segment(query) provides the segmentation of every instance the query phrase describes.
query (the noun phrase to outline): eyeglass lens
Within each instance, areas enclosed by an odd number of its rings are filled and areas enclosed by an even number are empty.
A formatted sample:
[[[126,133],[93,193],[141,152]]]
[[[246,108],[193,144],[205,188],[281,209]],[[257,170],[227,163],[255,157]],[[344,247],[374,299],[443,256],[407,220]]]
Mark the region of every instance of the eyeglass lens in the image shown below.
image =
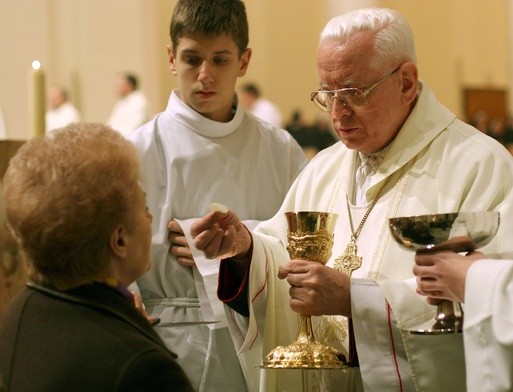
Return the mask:
[[[314,99],[317,102],[319,107],[324,110],[331,111],[335,97],[338,99],[341,104],[347,107],[354,108],[360,108],[366,106],[366,100],[364,94],[357,89],[348,89],[344,91],[326,92],[318,91]]]

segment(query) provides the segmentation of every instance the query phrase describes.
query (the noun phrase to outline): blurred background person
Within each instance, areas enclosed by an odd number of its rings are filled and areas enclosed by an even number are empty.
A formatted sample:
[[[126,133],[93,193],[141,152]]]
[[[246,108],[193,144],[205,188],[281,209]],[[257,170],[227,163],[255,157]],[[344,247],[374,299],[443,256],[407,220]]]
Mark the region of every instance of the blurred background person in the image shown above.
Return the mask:
[[[145,317],[134,307],[134,297],[126,287],[150,268],[151,216],[146,205],[145,195],[139,184],[140,166],[136,150],[123,136],[104,125],[91,123],[74,123],[54,132],[52,138],[34,138],[25,143],[11,160],[4,177],[3,192],[7,222],[29,267],[29,281],[25,290],[10,302],[0,328],[0,370],[6,390],[27,392],[34,391],[193,391],[183,371]]]
[[[81,120],[81,116],[78,110],[69,100],[68,92],[62,87],[57,85],[49,86],[47,97],[48,105],[49,109],[46,113],[45,119],[46,123],[46,132],[50,132],[55,129],[63,127],[73,122],[77,122]]]
[[[305,144],[305,139],[308,126],[304,118],[303,112],[299,109],[295,109],[292,113],[290,118],[286,124],[285,123],[285,128],[298,143],[302,148]]]
[[[149,120],[148,105],[148,101],[146,97],[139,89],[139,84],[138,79],[134,74],[128,73],[122,73],[116,78],[115,89],[118,98],[107,122],[113,129],[118,131],[125,135],[125,136],[142,125]]]
[[[504,123],[504,144],[508,151],[513,154],[513,116],[510,115],[512,114],[507,114]]]
[[[255,83],[247,83],[242,86],[239,96],[240,102],[248,111],[256,117],[261,119],[275,126],[280,128],[283,126],[282,121],[282,113],[278,106],[269,100],[261,96],[260,88]]]
[[[334,131],[332,130],[332,126],[329,117],[323,115],[321,116],[316,116],[315,120],[313,123],[312,127],[314,135],[315,145],[318,151],[320,151],[330,146],[335,143],[339,140],[335,135]]]
[[[487,134],[501,143],[501,144],[505,145],[505,131],[504,120],[497,116],[496,117],[492,117],[489,121],[487,129]]]
[[[304,119],[303,113],[298,109],[293,111],[290,119],[286,125],[286,129],[294,138],[302,148],[308,159],[312,158],[320,151],[332,145],[338,140],[332,130],[329,118],[325,116],[317,116],[313,123],[307,123]]]
[[[489,117],[487,112],[483,110],[479,110],[474,114],[469,122],[469,124],[473,126],[485,134],[488,133]]]

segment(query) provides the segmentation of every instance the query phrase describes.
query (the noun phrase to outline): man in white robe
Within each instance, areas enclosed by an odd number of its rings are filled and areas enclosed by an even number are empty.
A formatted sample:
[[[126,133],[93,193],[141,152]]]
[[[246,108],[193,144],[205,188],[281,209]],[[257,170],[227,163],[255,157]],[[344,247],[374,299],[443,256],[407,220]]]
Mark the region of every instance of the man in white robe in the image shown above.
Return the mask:
[[[238,339],[238,350],[243,351],[262,346],[265,354],[278,345],[288,345],[295,336],[296,312],[324,317],[314,319],[316,338],[335,347],[350,357],[348,319],[352,319],[359,365],[350,371],[331,371],[331,390],[400,391],[464,391],[466,385],[462,334],[420,336],[408,333],[409,328],[432,325],[436,309],[417,294],[413,272],[414,253],[401,248],[391,236],[388,219],[392,217],[463,211],[499,211],[505,222],[513,219],[513,158],[499,143],[459,120],[437,100],[426,84],[418,81],[412,32],[403,17],[395,11],[384,9],[362,9],[332,19],[322,32],[317,61],[322,90],[311,95],[313,100],[331,114],[334,128],[342,141],[318,154],[295,181],[278,213],[249,234],[232,213],[212,212],[190,226],[195,245],[209,256],[224,259],[221,263],[219,295],[234,310],[227,311],[230,330]],[[284,213],[288,211],[326,211],[338,214],[332,256],[327,266],[305,260],[290,260],[286,251],[287,227]],[[349,274],[333,268],[337,258],[344,254],[352,236],[356,236],[357,255],[363,258],[361,266]],[[505,254],[513,249],[513,225],[501,225],[496,236],[485,248],[489,254]],[[262,387],[262,391],[294,390],[278,377]]]
[[[428,296],[430,301],[434,303],[438,299],[446,299],[464,303],[464,323],[463,327],[468,391],[511,391],[513,387],[513,260],[485,259],[482,253],[475,252],[465,256],[448,252],[439,252],[435,254],[418,254],[415,258],[414,272],[417,277],[419,293]],[[502,226],[510,223],[502,221]]]
[[[173,14],[171,33],[172,46],[167,47],[171,69],[178,78],[179,89],[172,91],[166,110],[128,137],[141,153],[143,186],[146,192],[148,206],[153,215],[152,267],[150,271],[137,282],[147,313],[162,320],[156,328],[162,338],[178,355],[178,360],[197,391],[258,391],[260,353],[244,353],[239,359],[228,330],[223,305],[217,297],[219,262],[208,260],[191,245],[192,254],[169,255],[168,222],[173,219],[173,231],[179,236],[189,232],[188,225],[208,212],[210,202],[222,203],[236,209],[249,227],[273,216],[279,208],[290,186],[306,163],[306,159],[300,147],[286,131],[257,120],[238,104],[234,88],[237,78],[245,74],[251,53],[247,46],[247,20],[243,3],[238,0],[187,0],[178,2]]]
[[[139,89],[137,76],[129,73],[121,73],[116,80],[116,92],[119,97],[115,104],[107,121],[107,124],[117,131],[126,136],[144,124],[149,118],[149,112],[148,101],[143,92]]]
[[[63,87],[55,85],[50,87],[48,90],[48,103],[49,109],[45,115],[46,131],[48,135],[54,130],[63,127],[71,123],[81,121],[81,116],[78,110],[69,100],[67,91]]]
[[[239,98],[242,105],[252,114],[256,117],[265,121],[277,127],[283,127],[282,114],[280,108],[273,102],[261,96],[260,90],[256,84],[252,83],[248,83],[243,85],[239,93]]]

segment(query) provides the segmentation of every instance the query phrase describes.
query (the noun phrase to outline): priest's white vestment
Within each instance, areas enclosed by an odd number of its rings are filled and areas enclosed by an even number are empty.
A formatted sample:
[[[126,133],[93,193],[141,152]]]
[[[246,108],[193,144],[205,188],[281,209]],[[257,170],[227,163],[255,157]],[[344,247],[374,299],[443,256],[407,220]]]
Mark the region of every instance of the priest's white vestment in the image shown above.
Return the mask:
[[[161,318],[161,324],[156,330],[170,349],[178,354],[178,360],[197,391],[231,391],[238,392],[246,390],[254,391],[258,389],[260,354],[250,353],[242,354],[240,364],[228,331],[223,306],[216,294],[217,290],[219,261],[205,259],[202,253],[193,249],[197,268],[180,266],[174,257],[168,254],[169,247],[167,223],[172,219],[177,219],[188,236],[190,223],[209,212],[208,205],[214,201],[225,204],[250,226],[271,217],[276,213],[292,183],[306,163],[306,159],[300,147],[287,132],[258,120],[238,106],[231,121],[226,123],[212,121],[200,115],[180,100],[178,91],[172,91],[166,111],[128,136],[140,153],[142,161],[142,185],[146,193],[148,208],[153,215],[152,264],[150,271],[136,282],[147,310],[152,316]]]
[[[466,358],[467,378],[468,391],[483,392],[504,392],[513,390],[513,260],[480,260],[472,265],[467,274],[465,290],[465,306],[464,341]],[[501,221],[502,225],[510,225],[509,221]]]
[[[353,374],[331,371],[332,375],[355,377],[356,387],[345,387],[351,382],[334,381],[329,390],[338,391],[358,389],[359,371],[365,391],[464,391],[466,384],[462,334],[432,336],[409,334],[407,329],[421,325],[425,327],[434,324],[435,307],[428,305],[425,298],[415,294],[416,283],[412,272],[415,252],[402,249],[391,237],[387,220],[391,217],[463,211],[500,210],[502,224],[495,238],[482,251],[488,254],[512,255],[513,246],[513,187],[513,159],[507,150],[496,141],[459,120],[450,111],[440,104],[426,85],[422,84],[417,103],[396,138],[391,144],[366,193],[366,206],[350,205],[353,222],[356,229],[368,207],[386,180],[390,178],[357,238],[358,254],[363,257],[362,267],[352,273],[351,294],[352,314],[360,366]],[[290,260],[285,248],[287,228],[284,211],[326,211],[338,214],[332,256],[328,264],[332,266],[335,258],[342,254],[351,237],[346,197],[353,198],[358,153],[339,142],[318,154],[296,180],[278,213],[271,219],[260,224],[253,234],[253,252],[249,275],[249,323],[243,326],[241,316],[231,310],[227,312],[231,334],[239,337],[238,346],[242,351],[263,345],[264,354],[279,345],[288,345],[297,334],[297,315],[289,308],[289,283],[277,278],[278,267]],[[314,318],[316,339],[335,346],[347,354],[348,350],[347,320],[341,317]],[[277,373],[267,380],[260,389],[264,392],[289,390],[286,371],[281,374]]]

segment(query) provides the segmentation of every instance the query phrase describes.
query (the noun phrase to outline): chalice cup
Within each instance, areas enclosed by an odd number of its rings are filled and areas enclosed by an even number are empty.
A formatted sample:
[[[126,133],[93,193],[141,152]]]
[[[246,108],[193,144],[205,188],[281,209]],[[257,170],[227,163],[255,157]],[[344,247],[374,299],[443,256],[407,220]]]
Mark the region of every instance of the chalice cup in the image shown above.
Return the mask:
[[[314,261],[324,264],[331,258],[335,224],[338,216],[332,213],[311,211],[303,211],[301,212],[285,212],[289,231],[287,235],[288,241],[287,250],[291,259],[300,259]],[[313,369],[334,369],[346,367],[344,356],[337,350],[316,341],[313,331],[310,315],[299,314],[299,336],[288,346],[278,346],[267,355],[263,362],[262,368]]]
[[[500,223],[500,213],[495,211],[487,211],[483,212],[466,212],[446,213],[390,218],[389,225],[392,236],[403,248],[421,253],[447,250],[457,252],[471,252],[489,243],[496,233]],[[410,330],[412,334],[436,334],[457,333],[462,331],[463,321],[463,311],[461,305],[444,299],[438,304],[434,323],[431,328],[424,329]]]

